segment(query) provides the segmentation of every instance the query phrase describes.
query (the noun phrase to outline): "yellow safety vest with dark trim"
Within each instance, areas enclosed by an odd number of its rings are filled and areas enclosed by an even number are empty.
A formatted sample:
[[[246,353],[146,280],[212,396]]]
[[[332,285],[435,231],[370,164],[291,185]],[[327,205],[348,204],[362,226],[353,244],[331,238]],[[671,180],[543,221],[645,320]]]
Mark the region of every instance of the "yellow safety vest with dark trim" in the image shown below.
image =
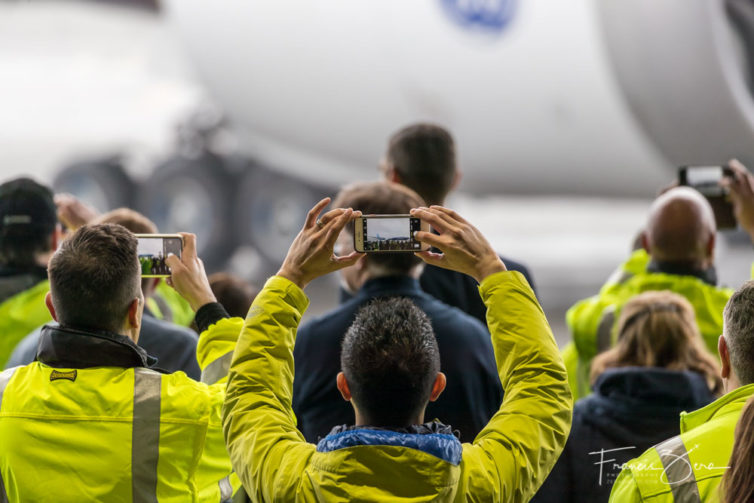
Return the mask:
[[[49,288],[49,280],[43,280],[34,286],[15,295],[0,304],[0,369],[4,368],[15,347],[24,337],[37,328],[53,320],[44,300]]]
[[[181,372],[162,374],[146,368],[97,367],[84,369],[60,369],[35,362],[30,365],[8,369],[0,374],[0,502],[52,501],[151,502],[217,502],[229,500],[240,483],[232,471],[222,432],[221,411],[227,377],[216,370],[213,385],[196,382]],[[214,363],[232,351],[239,334],[238,320],[220,320],[201,335],[197,350],[200,367],[205,370],[221,364]]]
[[[672,438],[648,450],[639,457],[627,463],[614,484],[610,499],[614,503],[648,502],[655,503],[684,503],[719,502],[719,486],[733,450],[735,428],[745,403],[754,393],[754,383],[733,390],[711,404],[699,410],[681,415],[681,435]]]
[[[717,342],[722,330],[722,312],[733,290],[708,284],[698,278],[691,276],[649,272],[645,271],[651,259],[645,250],[637,250],[613,275],[601,289],[598,295],[579,301],[566,312],[566,322],[573,339],[563,350],[562,354],[568,372],[569,382],[575,400],[590,394],[589,376],[592,360],[598,354],[612,347],[617,339],[617,323],[623,305],[631,298],[643,292],[654,290],[668,290],[683,296],[693,305],[700,331],[708,349],[713,354],[717,355]]]

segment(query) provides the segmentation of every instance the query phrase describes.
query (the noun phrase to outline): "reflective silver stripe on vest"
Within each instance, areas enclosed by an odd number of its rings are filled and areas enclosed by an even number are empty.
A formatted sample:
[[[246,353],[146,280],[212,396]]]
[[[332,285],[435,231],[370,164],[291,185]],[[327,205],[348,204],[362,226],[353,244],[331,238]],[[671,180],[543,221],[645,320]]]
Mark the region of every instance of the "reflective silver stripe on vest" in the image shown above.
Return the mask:
[[[2,406],[2,401],[3,393],[15,371],[21,367],[16,367],[10,368],[0,372],[0,410]]]
[[[2,409],[2,403],[3,393],[9,382],[14,373],[19,367],[13,367],[0,372],[0,412]],[[8,498],[2,475],[0,471],[0,503],[8,503]]]
[[[210,385],[214,384],[226,376],[230,368],[233,352],[232,350],[212,362],[201,372],[201,382]]]
[[[228,476],[219,481],[220,497],[220,502],[222,503],[226,502],[230,500],[233,494],[233,488],[231,484]]]
[[[132,439],[132,487],[133,501],[141,503],[156,503],[157,477],[157,468],[159,455],[161,381],[161,373],[142,368],[134,368],[134,389]]]
[[[603,313],[597,329],[597,333],[596,344],[597,354],[601,353],[612,347],[612,331],[615,320],[615,305],[606,308]]]
[[[669,484],[675,502],[694,503],[701,501],[696,479],[689,459],[687,450],[680,436],[676,436],[655,447],[658,453],[664,469],[664,477],[663,482]]]

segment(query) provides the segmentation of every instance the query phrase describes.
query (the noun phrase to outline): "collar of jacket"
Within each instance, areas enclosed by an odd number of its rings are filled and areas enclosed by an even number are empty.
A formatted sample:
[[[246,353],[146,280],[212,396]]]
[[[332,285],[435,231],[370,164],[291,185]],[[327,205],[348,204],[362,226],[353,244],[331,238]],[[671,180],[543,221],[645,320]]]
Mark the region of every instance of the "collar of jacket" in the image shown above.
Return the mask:
[[[149,356],[144,349],[138,346],[128,337],[110,332],[87,329],[80,329],[50,324],[42,328],[36,359],[43,364],[56,368],[64,368],[81,369],[106,366],[129,368],[138,367],[151,367],[157,362],[156,358]]]
[[[681,412],[680,425],[680,432],[684,433],[710,421],[732,413],[738,414],[744,406],[748,398],[754,395],[754,384],[749,384],[735,389],[705,407],[689,413],[685,412]]]
[[[324,438],[317,443],[317,451],[325,453],[356,446],[398,446],[418,450],[434,456],[454,465],[458,465],[462,457],[462,445],[458,438],[454,435],[450,426],[435,421],[405,428],[394,429],[366,426],[349,426],[345,425],[337,426]]]
[[[421,296],[423,293],[418,280],[406,275],[394,275],[375,278],[366,281],[354,298],[361,300],[368,298],[383,296]]]
[[[679,371],[653,367],[621,367],[606,369],[595,381],[593,399],[597,403],[605,404],[609,402],[610,406],[626,413],[638,412],[643,409],[648,413],[658,416],[678,417],[678,410],[695,410],[710,403],[714,397],[708,387],[704,376],[694,371]]]
[[[647,267],[647,272],[654,273],[662,273],[671,275],[688,276],[693,276],[712,286],[716,286],[718,281],[716,269],[713,265],[707,269],[703,270],[692,267],[688,264],[684,263],[677,263],[651,260]]]

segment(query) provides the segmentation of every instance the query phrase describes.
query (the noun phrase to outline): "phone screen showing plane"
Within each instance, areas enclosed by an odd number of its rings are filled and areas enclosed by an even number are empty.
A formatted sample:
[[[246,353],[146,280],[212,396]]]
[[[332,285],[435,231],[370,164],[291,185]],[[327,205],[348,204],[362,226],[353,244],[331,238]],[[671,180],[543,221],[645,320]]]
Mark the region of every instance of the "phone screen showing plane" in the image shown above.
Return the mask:
[[[363,220],[363,232],[365,237],[364,244],[364,251],[368,252],[381,251],[419,251],[422,244],[413,238],[415,231],[421,230],[421,223],[420,219],[411,217],[398,217],[376,218],[365,217]]]

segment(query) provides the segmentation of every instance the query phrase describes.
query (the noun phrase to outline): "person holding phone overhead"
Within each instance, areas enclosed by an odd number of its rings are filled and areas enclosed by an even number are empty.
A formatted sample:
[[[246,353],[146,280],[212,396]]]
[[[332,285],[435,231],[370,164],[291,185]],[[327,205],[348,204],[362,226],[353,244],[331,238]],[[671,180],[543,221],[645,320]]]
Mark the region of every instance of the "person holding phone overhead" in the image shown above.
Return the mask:
[[[448,378],[448,386],[439,399],[428,406],[427,417],[438,418],[459,430],[463,440],[472,440],[498,409],[502,399],[502,392],[487,328],[475,318],[434,298],[421,290],[418,281],[424,263],[411,251],[403,252],[387,252],[369,253],[355,265],[341,270],[341,285],[352,293],[353,298],[335,309],[299,327],[294,351],[296,379],[293,390],[293,408],[298,419],[298,426],[308,441],[315,441],[324,436],[336,425],[353,424],[354,418],[353,409],[341,396],[333,384],[340,369],[341,341],[359,309],[374,299],[397,296],[408,298],[427,314],[436,335],[444,372]],[[333,207],[350,207],[365,214],[386,215],[406,214],[425,203],[416,193],[404,186],[387,182],[357,183],[342,189],[333,202]],[[338,253],[346,254],[354,250],[354,222],[350,222],[337,241]]]

